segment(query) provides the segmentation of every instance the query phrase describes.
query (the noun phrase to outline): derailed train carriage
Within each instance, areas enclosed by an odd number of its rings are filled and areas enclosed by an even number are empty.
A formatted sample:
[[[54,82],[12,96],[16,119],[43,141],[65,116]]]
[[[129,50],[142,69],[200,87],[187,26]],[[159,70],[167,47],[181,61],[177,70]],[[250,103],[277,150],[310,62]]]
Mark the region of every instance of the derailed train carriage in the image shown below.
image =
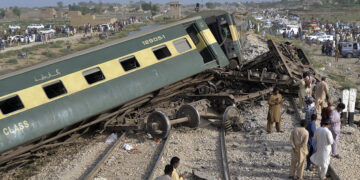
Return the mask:
[[[208,26],[226,56],[230,61],[230,68],[235,69],[237,65],[241,63],[242,56],[241,55],[241,44],[240,40],[242,35],[239,30],[235,22],[233,15],[226,11],[220,10],[212,10],[210,11],[203,11],[189,15],[188,17],[201,16],[204,20]]]
[[[105,120],[107,111],[115,109],[128,102],[144,95],[155,91],[165,86],[191,76],[208,69],[227,66],[229,61],[209,29],[205,21],[200,17],[194,17],[164,26],[139,35],[132,36],[114,41],[51,61],[5,75],[0,77],[0,125],[1,129],[0,138],[0,165],[9,162],[13,157],[18,157],[47,143],[53,141],[82,128],[87,127],[100,121],[91,121],[91,117],[105,112],[104,118],[99,120]]]

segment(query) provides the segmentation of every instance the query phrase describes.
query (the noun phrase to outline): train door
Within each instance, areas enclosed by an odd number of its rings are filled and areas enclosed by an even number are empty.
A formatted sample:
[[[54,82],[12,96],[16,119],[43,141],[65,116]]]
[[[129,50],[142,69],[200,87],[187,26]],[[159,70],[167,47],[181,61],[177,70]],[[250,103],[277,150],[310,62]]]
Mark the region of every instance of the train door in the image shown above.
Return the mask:
[[[187,32],[194,43],[196,47],[200,53],[203,58],[204,62],[204,63],[208,63],[217,59],[214,52],[209,48],[207,47],[210,45],[208,41],[207,43],[206,37],[203,36],[198,29],[194,23],[187,28],[186,29]]]

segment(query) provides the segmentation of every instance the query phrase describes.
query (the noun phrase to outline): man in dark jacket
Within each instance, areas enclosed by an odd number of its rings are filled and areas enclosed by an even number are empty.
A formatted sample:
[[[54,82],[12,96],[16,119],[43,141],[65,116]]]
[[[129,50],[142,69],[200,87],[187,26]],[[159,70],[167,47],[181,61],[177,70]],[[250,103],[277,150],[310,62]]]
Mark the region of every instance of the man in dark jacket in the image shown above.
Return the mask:
[[[306,129],[308,131],[309,135],[308,144],[308,148],[309,154],[307,156],[307,163],[306,170],[308,170],[312,171],[311,166],[312,163],[310,159],[311,155],[316,152],[316,142],[313,138],[316,130],[316,122],[317,116],[316,114],[312,114],[311,116],[311,120],[312,121],[308,122]]]

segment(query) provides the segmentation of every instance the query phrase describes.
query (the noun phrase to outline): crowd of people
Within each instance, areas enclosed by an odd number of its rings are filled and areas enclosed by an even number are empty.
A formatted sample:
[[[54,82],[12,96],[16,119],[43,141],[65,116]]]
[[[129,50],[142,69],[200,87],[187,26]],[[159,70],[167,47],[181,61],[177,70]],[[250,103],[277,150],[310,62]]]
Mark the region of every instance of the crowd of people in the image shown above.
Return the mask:
[[[90,23],[76,26],[66,25],[57,26],[52,24],[45,26],[54,31],[45,32],[37,28],[21,30],[21,29],[14,30],[12,29],[4,29],[1,36],[0,41],[0,50],[4,50],[6,47],[10,47],[17,46],[24,44],[28,44],[34,42],[42,42],[47,43],[51,39],[57,37],[68,37],[81,33],[87,34],[90,33],[99,33],[111,31],[117,32],[122,31],[124,27],[131,24],[138,23],[142,22],[146,20],[152,20],[152,16],[148,16],[144,17],[131,17],[125,20],[119,20],[113,23],[102,24],[92,25]]]
[[[297,172],[297,179],[302,179],[304,171],[305,170],[313,171],[316,166],[322,179],[326,179],[327,170],[330,163],[330,157],[341,159],[337,148],[340,138],[341,125],[344,121],[341,117],[341,113],[345,108],[345,104],[339,103],[334,109],[333,102],[329,94],[329,89],[325,77],[322,77],[320,82],[316,82],[315,78],[308,72],[305,72],[301,80],[294,82],[294,85],[299,87],[299,93],[298,91],[299,100],[298,104],[304,113],[306,118],[300,122],[300,127],[295,128],[291,133],[290,142],[293,150],[292,155],[290,174],[290,179],[296,177],[294,172]],[[282,95],[279,93],[279,89],[275,88],[273,92],[268,101],[269,106],[267,132],[271,134],[273,124],[276,123],[276,130],[281,133],[281,105],[283,101]],[[316,121],[321,118],[320,127],[316,128]]]

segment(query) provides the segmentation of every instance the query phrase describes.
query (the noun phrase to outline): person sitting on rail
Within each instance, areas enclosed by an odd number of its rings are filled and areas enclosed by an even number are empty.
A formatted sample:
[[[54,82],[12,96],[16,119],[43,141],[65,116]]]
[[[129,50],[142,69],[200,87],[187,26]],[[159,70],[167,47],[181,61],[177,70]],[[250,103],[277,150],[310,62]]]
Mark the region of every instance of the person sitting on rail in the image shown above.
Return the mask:
[[[172,179],[175,180],[182,180],[187,177],[186,176],[184,173],[179,176],[176,170],[178,167],[180,163],[180,159],[177,157],[173,157],[170,162],[170,164],[171,164],[173,168]]]
[[[171,176],[172,176],[174,168],[173,167],[173,166],[168,164],[168,165],[165,166],[164,172],[165,174],[156,178],[155,180],[172,180]]]

